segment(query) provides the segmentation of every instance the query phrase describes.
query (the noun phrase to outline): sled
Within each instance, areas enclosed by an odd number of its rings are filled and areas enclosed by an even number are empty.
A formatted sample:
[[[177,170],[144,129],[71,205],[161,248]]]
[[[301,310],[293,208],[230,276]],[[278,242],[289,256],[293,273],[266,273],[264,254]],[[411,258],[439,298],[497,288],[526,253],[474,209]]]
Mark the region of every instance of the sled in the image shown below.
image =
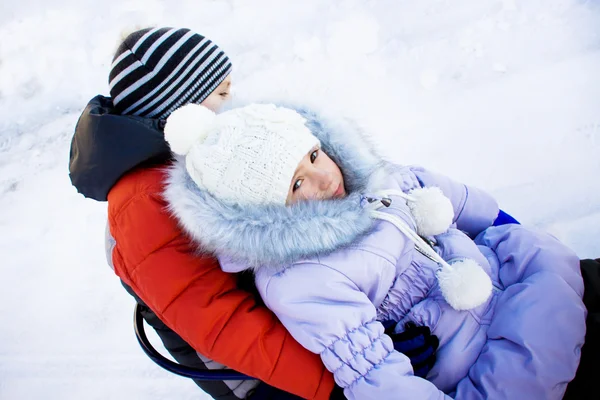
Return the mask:
[[[144,327],[144,320],[141,311],[140,305],[136,302],[134,313],[134,328],[136,337],[142,349],[147,356],[159,366],[168,371],[177,375],[201,381],[242,380],[255,379],[233,370],[208,370],[184,366],[165,357],[157,350],[153,346],[147,337]]]

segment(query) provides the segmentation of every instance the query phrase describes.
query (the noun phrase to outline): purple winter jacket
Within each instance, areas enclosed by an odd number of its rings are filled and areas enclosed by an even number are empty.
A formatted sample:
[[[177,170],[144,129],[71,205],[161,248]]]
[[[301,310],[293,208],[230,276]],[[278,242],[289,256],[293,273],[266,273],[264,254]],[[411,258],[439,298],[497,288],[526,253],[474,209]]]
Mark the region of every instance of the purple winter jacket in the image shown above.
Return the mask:
[[[394,166],[381,161],[352,127],[338,123],[329,124],[306,113],[308,127],[321,141],[323,149],[341,168],[350,194],[346,199],[300,203],[292,207],[227,205],[196,187],[188,176],[183,162],[178,162],[171,171],[165,194],[174,214],[203,250],[216,252],[225,271],[234,272],[253,267],[261,296],[298,342],[319,355],[349,399],[560,399],[576,371],[584,339],[586,310],[582,302],[583,289],[578,257],[551,235],[518,225],[491,226],[498,213],[497,203],[486,193],[419,168]],[[447,232],[431,238],[436,252],[446,261],[468,258],[477,261],[491,278],[494,292],[485,303],[473,309],[458,311],[449,306],[440,291],[436,277],[439,265],[416,250],[414,244],[391,222],[370,219],[361,204],[361,195],[382,189],[409,190],[437,185],[450,200],[454,210],[454,224]],[[430,327],[440,341],[436,363],[425,379],[414,376],[409,358],[395,350],[381,323],[386,320],[398,321],[397,332],[409,321]],[[398,216],[414,229],[414,222],[408,217],[406,201],[391,195],[392,204],[383,212]]]

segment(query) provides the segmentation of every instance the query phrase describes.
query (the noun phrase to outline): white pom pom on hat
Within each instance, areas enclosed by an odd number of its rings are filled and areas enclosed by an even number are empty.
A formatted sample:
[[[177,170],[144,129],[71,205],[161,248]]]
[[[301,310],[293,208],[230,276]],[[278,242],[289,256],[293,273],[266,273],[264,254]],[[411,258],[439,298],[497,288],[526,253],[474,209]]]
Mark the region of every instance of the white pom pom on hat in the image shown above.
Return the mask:
[[[204,141],[213,126],[216,116],[214,112],[203,106],[196,104],[187,104],[173,112],[167,119],[164,131],[165,139],[174,153],[181,155],[187,155],[192,147],[195,143]]]

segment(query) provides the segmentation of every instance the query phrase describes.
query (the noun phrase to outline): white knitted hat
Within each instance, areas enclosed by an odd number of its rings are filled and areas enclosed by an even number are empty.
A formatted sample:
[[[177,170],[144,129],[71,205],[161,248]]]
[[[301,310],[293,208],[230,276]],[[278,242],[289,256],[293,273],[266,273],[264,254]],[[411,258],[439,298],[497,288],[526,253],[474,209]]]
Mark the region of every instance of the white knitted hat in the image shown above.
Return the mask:
[[[305,125],[305,119],[295,111],[270,104],[254,104],[222,113],[217,115],[205,107],[194,104],[189,104],[174,111],[167,120],[165,128],[165,138],[173,152],[186,157],[186,169],[196,184],[221,200],[232,203],[243,204],[285,204],[293,176],[301,160],[314,148],[320,144],[318,140]]]

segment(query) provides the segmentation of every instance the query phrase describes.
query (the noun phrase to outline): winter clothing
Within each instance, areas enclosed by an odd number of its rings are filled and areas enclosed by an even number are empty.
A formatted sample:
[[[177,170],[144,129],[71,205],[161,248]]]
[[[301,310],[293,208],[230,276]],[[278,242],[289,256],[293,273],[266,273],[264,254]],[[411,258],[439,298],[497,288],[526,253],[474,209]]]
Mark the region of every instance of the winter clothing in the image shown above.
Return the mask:
[[[233,208],[194,185],[180,159],[170,171],[164,194],[175,217],[204,250],[217,252],[223,269],[232,272],[253,268],[262,298],[300,343],[320,356],[348,398],[406,399],[479,398],[502,399],[559,399],[576,372],[585,331],[585,309],[582,302],[583,286],[576,254],[550,236],[514,224],[491,227],[499,211],[496,202],[485,193],[416,167],[401,167],[384,163],[352,127],[304,112],[312,133],[321,141],[322,148],[342,170],[349,196],[342,199],[296,203],[292,207],[251,205]],[[434,247],[435,258],[420,245],[415,246],[417,223],[405,195],[414,189],[437,186],[452,202],[453,226],[444,233],[424,238]],[[460,312],[438,278],[441,259],[451,267],[467,258],[479,264],[493,284],[493,293],[475,308]],[[402,333],[408,323],[429,327],[440,340],[437,361],[425,379],[415,376],[407,356],[395,350],[390,337],[385,335],[382,321],[396,320],[396,333]],[[371,204],[385,204],[377,210],[379,220],[373,221]]]
[[[285,205],[291,182],[300,162],[319,142],[305,126],[306,120],[293,110],[269,104],[253,104],[229,111],[217,117],[209,110],[199,105],[189,105],[177,111],[166,121],[165,136],[172,149],[184,156],[187,172],[195,183],[222,202],[241,205],[274,204]],[[408,195],[400,191],[393,193],[405,199],[415,224],[416,234],[400,220],[396,224],[423,252],[436,261],[442,268],[438,275],[441,292],[450,305],[459,311],[474,308],[488,299],[492,290],[491,280],[474,260],[460,259],[451,266],[434,252],[429,247],[419,236],[437,235],[446,231],[452,222],[453,206],[438,187],[412,189]],[[371,215],[386,220],[391,217],[370,205]]]
[[[100,200],[108,198],[108,212],[110,232],[115,241],[111,257],[115,272],[163,322],[202,355],[202,362],[208,367],[214,363],[211,359],[305,398],[328,399],[334,385],[332,376],[324,367],[319,358],[298,344],[269,310],[260,306],[251,294],[238,288],[237,276],[224,273],[214,257],[198,256],[192,243],[167,210],[167,204],[162,196],[167,164],[171,154],[155,121],[127,116],[115,116],[109,99],[99,96],[90,101],[78,122],[71,149],[70,178],[80,192]],[[244,394],[222,382],[216,388],[214,383],[201,382],[201,387],[212,396],[228,400],[243,398]]]
[[[214,257],[196,255],[195,247],[177,225],[176,220],[166,211],[167,205],[162,195],[164,179],[171,155],[157,121],[136,117],[114,115],[111,100],[98,95],[86,107],[77,125],[71,148],[70,177],[77,189],[86,196],[102,201],[109,198],[107,240],[108,261],[127,289],[142,306],[144,318],[154,328],[168,350],[179,363],[200,368],[221,368],[223,364],[307,398],[324,399],[344,398],[334,387],[332,376],[317,357],[298,345],[258,297],[252,274],[229,275],[220,269]],[[244,398],[281,400],[293,397],[257,381],[216,382],[196,381],[199,386],[212,397],[224,400],[234,400]],[[397,339],[396,343],[412,351],[411,356],[428,367],[435,358],[436,338],[428,332],[419,331]]]
[[[135,293],[132,289],[125,284],[123,284],[126,290],[140,305],[141,312],[144,319],[155,331],[161,340],[164,346],[178,363],[188,366],[200,369],[219,369],[228,368],[223,365],[207,358],[198,353],[178,335],[163,323],[153,311],[148,307],[144,303]],[[246,398],[250,392],[259,389],[259,381],[255,380],[235,381],[204,381],[194,380],[194,382],[214,399],[229,400],[236,400],[242,398]],[[267,390],[277,390],[266,385],[268,388],[260,389],[261,393]]]
[[[218,46],[208,39],[187,29],[163,28],[147,28],[132,33],[121,43],[114,56],[109,77],[110,94],[117,112],[122,115],[134,115],[158,119],[165,118],[174,110],[184,104],[191,103],[200,103],[213,92],[216,87],[227,77],[232,67],[230,60]]]
[[[171,152],[165,140],[159,121],[140,117],[115,115],[111,99],[99,95],[89,101],[77,123],[71,145],[69,167],[71,181],[78,191],[86,197],[99,201],[107,201],[107,195],[116,182],[126,173],[141,165],[148,165],[155,164],[162,165],[171,159]]]
[[[165,138],[174,152],[185,157],[187,171],[197,185],[219,198],[232,203],[272,203],[285,205],[291,182],[299,163],[310,151],[318,146],[319,142],[305,126],[302,117],[293,111],[271,105],[257,104],[224,112],[218,115],[200,105],[190,104],[175,111],[167,120],[165,128]]]
[[[581,261],[581,270],[585,287],[584,292],[583,301],[587,310],[585,343],[581,350],[581,360],[575,378],[568,386],[564,399],[567,400],[578,400],[593,399],[597,398],[597,383],[599,375],[598,360],[600,360],[600,259],[594,260],[589,259]]]

